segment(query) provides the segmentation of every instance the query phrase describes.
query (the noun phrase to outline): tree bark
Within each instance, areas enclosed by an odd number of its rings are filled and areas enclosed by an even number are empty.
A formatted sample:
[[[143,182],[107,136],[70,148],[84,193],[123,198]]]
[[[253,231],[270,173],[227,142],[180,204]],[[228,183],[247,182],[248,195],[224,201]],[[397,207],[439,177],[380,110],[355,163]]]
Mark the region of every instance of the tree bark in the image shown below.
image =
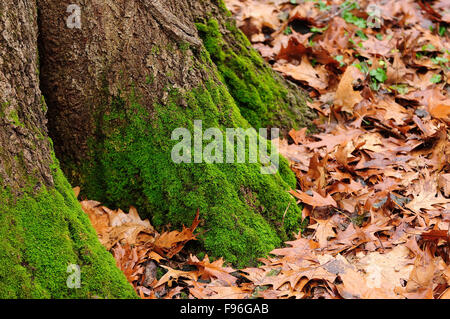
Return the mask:
[[[279,173],[272,175],[261,175],[260,164],[175,164],[170,157],[171,150],[178,141],[171,141],[171,134],[175,128],[185,127],[193,131],[193,120],[203,120],[203,128],[216,127],[222,130],[235,127],[294,127],[310,125],[311,114],[307,110],[302,92],[275,74],[256,52],[232,20],[222,1],[154,0],[100,0],[84,1],[81,7],[81,28],[68,29],[66,9],[72,0],[39,0],[39,16],[42,89],[49,106],[49,130],[64,171],[73,185],[80,185],[84,196],[124,209],[135,204],[144,217],[151,217],[154,226],[190,224],[199,207],[205,233],[199,238],[209,252],[240,265],[248,264],[277,246],[299,227],[302,213],[286,190],[295,186],[295,178],[284,159],[281,163]]]
[[[39,72],[37,42],[37,7],[35,1],[25,0],[1,0],[0,6],[0,186],[0,298],[53,298],[76,297],[134,297],[135,293],[115,264],[114,258],[101,246],[89,221],[79,205],[53,154],[53,147],[47,133],[45,114],[46,108],[39,86]],[[67,272],[69,264],[80,266],[80,288],[76,288],[77,284],[76,274]]]

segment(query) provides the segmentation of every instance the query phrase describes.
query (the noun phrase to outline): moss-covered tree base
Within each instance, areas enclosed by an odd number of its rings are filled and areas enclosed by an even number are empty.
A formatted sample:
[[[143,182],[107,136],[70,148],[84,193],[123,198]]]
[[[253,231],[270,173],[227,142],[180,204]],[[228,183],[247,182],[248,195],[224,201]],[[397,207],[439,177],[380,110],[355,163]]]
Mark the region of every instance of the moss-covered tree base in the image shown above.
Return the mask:
[[[176,164],[171,157],[172,149],[180,140],[171,141],[172,133],[176,128],[186,128],[193,134],[195,121],[202,121],[203,129],[218,128],[225,135],[227,128],[273,127],[286,128],[308,126],[310,116],[302,93],[288,84],[265,63],[228,15],[221,0],[189,1],[185,0],[145,1],[106,0],[83,8],[83,28],[78,31],[60,27],[60,7],[52,0],[41,0],[41,15],[42,88],[49,106],[49,130],[64,172],[74,186],[81,186],[82,196],[103,202],[112,208],[128,209],[130,205],[136,206],[143,217],[149,217],[155,226],[177,228],[191,223],[198,208],[202,221],[199,239],[210,256],[223,257],[239,266],[249,265],[278,246],[300,227],[301,211],[287,191],[297,183],[285,159],[280,159],[279,171],[272,175],[261,174],[261,163],[193,163]]]
[[[242,118],[234,101],[222,83],[207,82],[206,86],[182,93],[177,89],[170,89],[166,105],[155,103],[151,113],[144,109],[135,92],[122,93],[120,97],[111,97],[111,102],[101,114],[101,140],[91,140],[93,161],[84,166],[81,171],[86,172],[85,193],[110,205],[125,208],[135,204],[143,215],[150,218],[155,226],[171,225],[171,227],[180,227],[191,223],[198,208],[204,222],[199,232],[206,231],[200,238],[206,250],[214,256],[222,256],[237,265],[247,265],[281,244],[293,232],[298,230],[302,213],[287,191],[295,186],[295,177],[290,171],[287,161],[280,157],[279,171],[273,175],[261,174],[261,163],[224,163],[194,163],[193,156],[190,163],[175,163],[171,157],[171,150],[181,140],[171,140],[172,132],[178,128],[187,128],[194,135],[194,120],[202,120],[203,130],[210,128],[219,128],[225,137],[227,128],[250,128],[248,122]],[[206,141],[202,144],[204,149],[211,141]],[[248,160],[248,143],[246,143],[246,155]],[[227,148],[224,141],[224,155]]]
[[[88,217],[82,210],[74,195],[71,187],[62,173],[53,152],[53,145],[47,134],[46,106],[40,90],[38,58],[38,12],[35,0],[1,0],[0,5],[0,128],[0,298],[129,298],[138,297],[122,272],[117,268],[113,256],[102,247]],[[80,282],[76,279],[78,270],[76,266],[80,267]]]
[[[4,190],[0,192],[1,209],[0,214],[0,298],[133,298],[137,297],[132,286],[128,283],[122,272],[116,267],[114,258],[99,242],[87,216],[82,210],[69,184],[56,164],[52,168],[55,184],[55,189],[42,189],[36,193],[32,190],[27,191],[21,196],[12,196],[9,192]],[[76,272],[67,267],[72,264],[78,265],[80,269],[81,280],[79,289],[71,284],[76,282],[68,278]]]

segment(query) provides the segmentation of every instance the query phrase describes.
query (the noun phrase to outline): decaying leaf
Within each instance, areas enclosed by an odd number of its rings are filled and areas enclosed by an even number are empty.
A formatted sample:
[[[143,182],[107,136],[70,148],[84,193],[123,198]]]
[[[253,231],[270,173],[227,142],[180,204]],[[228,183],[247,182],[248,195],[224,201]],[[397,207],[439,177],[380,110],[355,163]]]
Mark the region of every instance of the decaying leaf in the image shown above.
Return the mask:
[[[360,85],[364,77],[360,70],[353,66],[349,66],[343,75],[336,92],[335,105],[340,106],[342,111],[353,113],[354,106],[362,101],[363,99],[361,92],[355,89],[356,86]]]
[[[327,75],[325,71],[322,67],[317,69],[313,67],[307,57],[308,56],[303,56],[299,65],[286,64],[275,66],[274,69],[286,75],[291,77],[296,80],[305,82],[312,87],[319,91],[323,91],[327,88],[328,82]]]
[[[329,195],[326,197],[321,196],[321,195],[314,191],[311,191],[312,195],[312,196],[298,190],[296,191],[290,191],[291,194],[302,202],[311,206],[315,207],[332,206],[337,208],[337,204],[333,198]]]

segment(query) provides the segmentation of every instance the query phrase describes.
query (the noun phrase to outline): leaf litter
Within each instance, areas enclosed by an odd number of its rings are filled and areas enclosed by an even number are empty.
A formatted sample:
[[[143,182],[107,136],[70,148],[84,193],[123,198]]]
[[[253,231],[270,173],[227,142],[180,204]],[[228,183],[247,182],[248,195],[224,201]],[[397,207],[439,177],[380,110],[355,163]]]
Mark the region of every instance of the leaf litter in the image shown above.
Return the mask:
[[[190,228],[159,234],[147,220],[142,221],[134,207],[126,214],[120,210],[112,211],[95,201],[81,201],[82,208],[89,216],[102,244],[112,252],[119,266],[142,298],[269,298],[411,298],[450,299],[450,147],[449,138],[450,108],[450,54],[449,37],[450,9],[448,1],[415,1],[411,0],[359,1],[225,0],[226,4],[253,45],[277,71],[309,92],[309,105],[319,115],[315,122],[320,132],[310,135],[306,128],[291,130],[287,138],[272,141],[288,160],[298,179],[298,189],[289,191],[303,208],[304,227],[284,247],[273,250],[268,257],[259,259],[258,266],[239,270],[225,265],[223,259],[211,260],[207,255],[202,259],[192,255],[180,257],[185,243],[196,239],[194,232],[199,223],[199,211]],[[157,276],[157,269],[164,270],[164,275]]]

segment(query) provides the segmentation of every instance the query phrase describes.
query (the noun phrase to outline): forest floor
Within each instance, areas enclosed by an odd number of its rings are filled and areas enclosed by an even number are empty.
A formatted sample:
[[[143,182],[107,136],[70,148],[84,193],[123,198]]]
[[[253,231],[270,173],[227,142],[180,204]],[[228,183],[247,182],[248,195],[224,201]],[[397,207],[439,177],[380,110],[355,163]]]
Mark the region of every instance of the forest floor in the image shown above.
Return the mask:
[[[221,259],[211,262],[207,255],[202,258],[181,253],[184,245],[195,238],[198,215],[190,228],[159,234],[147,220],[142,221],[134,208],[127,214],[119,210],[112,211],[97,202],[86,200],[81,202],[105,247],[113,253],[119,266],[142,298],[446,298],[450,298],[450,147],[449,138],[450,108],[450,48],[449,44],[450,0],[428,1],[399,0],[373,1],[227,0],[226,4],[253,45],[275,69],[307,91],[311,99],[309,105],[319,114],[316,123],[320,133],[310,135],[306,129],[292,130],[287,139],[274,141],[283,155],[289,160],[298,180],[298,189],[290,192],[303,207],[306,229],[284,247],[272,251],[270,257],[261,259],[259,267],[238,270],[225,266]]]

